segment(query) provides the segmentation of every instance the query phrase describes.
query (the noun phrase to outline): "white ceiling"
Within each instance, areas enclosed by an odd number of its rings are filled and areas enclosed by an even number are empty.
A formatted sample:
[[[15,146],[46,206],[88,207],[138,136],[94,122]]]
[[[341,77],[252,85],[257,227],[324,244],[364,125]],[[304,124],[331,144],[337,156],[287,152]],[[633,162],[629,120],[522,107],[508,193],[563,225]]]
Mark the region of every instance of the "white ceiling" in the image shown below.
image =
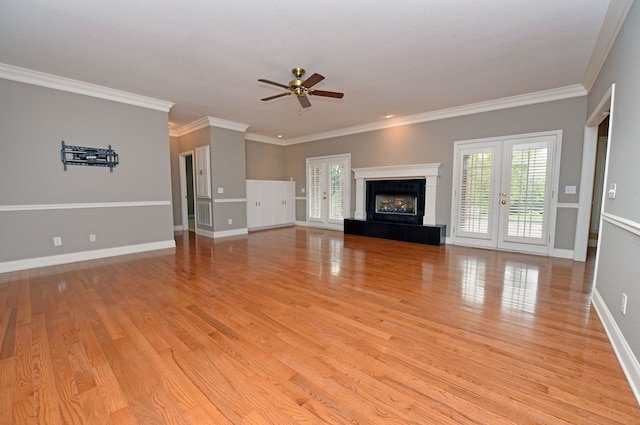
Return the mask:
[[[121,0],[99,1],[75,0],[0,0],[0,63],[16,66],[176,103],[168,114],[172,130],[207,116],[250,125],[247,131],[270,139],[282,134],[285,140],[382,121],[385,112],[401,117],[584,83],[609,4],[609,0],[352,0],[244,0],[240,2],[216,0]],[[256,81],[259,77],[287,84],[292,78],[291,69],[298,66],[326,76],[315,88],[346,93],[342,100],[310,96],[312,108],[302,109],[293,95],[263,103],[259,99],[280,93],[282,89]]]

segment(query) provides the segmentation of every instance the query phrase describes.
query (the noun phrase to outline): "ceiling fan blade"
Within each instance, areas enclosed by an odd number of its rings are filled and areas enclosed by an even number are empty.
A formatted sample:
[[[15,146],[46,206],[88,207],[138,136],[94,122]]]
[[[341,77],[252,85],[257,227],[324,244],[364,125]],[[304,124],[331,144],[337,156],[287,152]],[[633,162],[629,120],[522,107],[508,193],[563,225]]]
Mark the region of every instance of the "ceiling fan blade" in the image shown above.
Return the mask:
[[[341,99],[344,95],[344,93],[330,91],[318,90],[311,90],[310,89],[309,94],[313,95],[329,97],[337,98]]]
[[[287,93],[284,93],[268,97],[261,99],[263,101],[267,101],[271,100],[285,96],[293,94],[290,92]]]
[[[273,85],[287,89],[289,89],[289,86],[279,83],[271,81],[264,79],[258,79],[259,82],[261,82]]]
[[[320,74],[316,73],[314,73],[308,78],[303,82],[303,86],[307,88],[309,88],[313,86],[323,80],[325,77]]]
[[[311,106],[311,104],[309,100],[305,95],[297,96],[300,103],[303,108],[307,108]]]

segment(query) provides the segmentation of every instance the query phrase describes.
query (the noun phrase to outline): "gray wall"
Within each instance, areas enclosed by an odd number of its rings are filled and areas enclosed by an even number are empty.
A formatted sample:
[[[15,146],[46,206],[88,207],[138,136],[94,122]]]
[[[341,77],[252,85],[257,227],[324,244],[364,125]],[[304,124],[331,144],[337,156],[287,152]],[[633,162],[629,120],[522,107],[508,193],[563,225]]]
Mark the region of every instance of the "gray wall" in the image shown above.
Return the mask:
[[[237,229],[246,229],[247,225],[246,216],[246,175],[245,160],[246,154],[245,147],[244,132],[215,127],[210,127],[211,135],[211,155],[212,195],[216,201],[221,200],[233,200],[233,202],[218,203],[214,201],[214,231],[229,231]],[[223,194],[218,194],[218,187],[223,189]],[[233,224],[227,223],[230,218]]]
[[[318,156],[351,153],[352,168],[376,166],[442,162],[438,192],[436,217],[439,223],[449,225],[450,219],[453,158],[454,141],[555,130],[563,130],[560,179],[560,186],[575,185],[579,188],[587,97],[580,97],[446,119],[398,127],[293,145],[285,147],[285,176],[292,176],[296,182],[296,196],[303,196],[300,189],[305,186],[305,158]],[[575,229],[577,209],[561,210],[558,215],[556,238],[556,248],[573,249],[574,241],[574,231],[560,230],[568,227]],[[559,203],[577,203],[577,195],[566,195],[561,191],[558,199]],[[297,204],[297,220],[305,221],[304,200]],[[247,144],[247,151],[254,150],[253,145]],[[352,195],[355,191],[355,182],[352,182]],[[356,205],[352,202],[352,216]]]
[[[607,182],[617,184],[617,195],[615,199],[605,199],[603,212],[629,221],[636,231],[640,231],[640,191],[637,186],[640,181],[640,168],[638,164],[640,157],[640,4],[635,1],[612,49],[589,95],[589,114],[593,111],[612,83],[615,83],[615,97],[610,127],[610,149]],[[605,222],[600,233],[601,238],[596,281],[596,288],[615,320],[636,358],[640,358],[640,333],[637,328],[640,321],[640,284],[638,280],[640,273],[640,236],[610,223]],[[628,296],[627,314],[623,316],[620,309],[623,292]]]
[[[157,242],[173,241],[170,173],[167,113],[56,90],[0,79],[0,141],[2,148],[0,159],[0,206],[82,204],[92,203],[163,202],[168,204],[138,207],[125,206],[105,208],[44,209],[0,212],[0,263],[4,262]],[[112,172],[103,167],[69,166],[65,172],[60,159],[61,140],[70,145],[104,148],[110,145],[119,153],[120,163]],[[62,237],[63,245],[55,248],[51,239],[56,236]],[[96,234],[97,242],[89,243],[89,234]]]
[[[246,143],[246,178],[252,180],[288,180],[290,176],[285,175],[285,158],[284,153],[285,149],[283,146],[247,140]]]
[[[246,229],[246,169],[245,160],[246,154],[245,147],[244,132],[209,126],[181,136],[177,140],[177,148],[172,151],[172,160],[178,162],[179,153],[195,150],[196,147],[210,146],[210,158],[212,199],[206,201],[212,204],[212,216],[213,226],[197,225],[198,229],[214,232],[223,231],[231,231],[239,229]],[[179,178],[179,167],[171,169],[173,181],[177,180],[177,185],[174,184],[173,194],[174,206],[174,223],[181,224],[181,211]],[[222,188],[223,193],[218,193],[218,188]],[[196,201],[205,201],[205,199],[196,199]],[[227,223],[230,218],[232,223]]]

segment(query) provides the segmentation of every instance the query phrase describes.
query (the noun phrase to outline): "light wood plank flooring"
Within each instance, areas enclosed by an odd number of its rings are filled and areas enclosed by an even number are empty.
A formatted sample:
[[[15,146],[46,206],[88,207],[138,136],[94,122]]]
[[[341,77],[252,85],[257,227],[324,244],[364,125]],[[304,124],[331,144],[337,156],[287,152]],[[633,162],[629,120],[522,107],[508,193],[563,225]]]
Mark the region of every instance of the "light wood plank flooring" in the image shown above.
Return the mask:
[[[176,249],[0,274],[0,424],[501,424],[640,424],[640,410],[601,324],[590,304],[592,264],[451,246],[435,247],[354,236],[330,231],[292,227],[215,241],[178,232]]]

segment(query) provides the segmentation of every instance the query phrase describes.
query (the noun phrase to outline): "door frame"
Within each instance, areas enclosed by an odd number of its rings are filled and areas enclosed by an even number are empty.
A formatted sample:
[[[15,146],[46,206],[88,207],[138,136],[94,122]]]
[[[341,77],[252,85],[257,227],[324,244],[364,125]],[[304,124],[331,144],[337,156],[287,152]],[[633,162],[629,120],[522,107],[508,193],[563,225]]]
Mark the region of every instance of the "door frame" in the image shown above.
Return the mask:
[[[516,248],[512,249],[508,247],[492,247],[482,246],[483,248],[523,252],[541,255],[552,255],[554,251],[555,241],[555,236],[558,202],[559,179],[562,147],[563,130],[552,130],[540,132],[519,134],[457,141],[454,142],[454,152],[452,181],[451,214],[450,222],[452,227],[451,242],[456,245],[456,235],[457,229],[453,229],[457,224],[457,214],[459,206],[458,204],[459,198],[456,193],[458,187],[460,174],[459,165],[456,155],[460,146],[477,144],[479,145],[504,141],[540,137],[555,137],[554,150],[551,162],[550,189],[549,212],[547,234],[548,242],[544,250],[534,249],[530,251],[522,251]],[[502,156],[499,161],[503,162]]]
[[[339,154],[315,157],[310,157],[306,158],[305,166],[306,194],[306,218],[307,226],[337,230],[343,230],[344,226],[344,222],[339,224],[328,221],[328,218],[322,221],[314,220],[310,220],[309,215],[309,197],[311,192],[309,185],[309,167],[310,163],[321,162],[326,166],[329,161],[336,160],[345,160],[347,164],[345,171],[345,199],[343,199],[343,214],[344,218],[348,218],[351,213],[351,209],[350,205],[351,201],[351,186],[352,182],[351,173],[351,153],[346,153],[344,154]],[[328,212],[323,208],[323,214]]]
[[[191,157],[192,170],[194,170],[194,150],[179,153],[179,164],[180,184],[181,210],[182,230],[189,231],[188,214],[187,184],[186,173],[186,162],[188,157]],[[193,200],[194,206],[194,230],[197,230],[197,212],[195,206],[195,192]],[[195,173],[192,172],[192,176],[194,191],[195,191]]]
[[[601,212],[604,205],[604,199],[606,192],[611,135],[614,122],[613,118],[614,112],[615,82],[609,88],[593,111],[586,122],[584,131],[583,150],[578,208],[573,256],[573,260],[586,262],[592,202],[598,138],[598,127],[605,118],[606,113],[609,117],[609,124],[604,176],[603,191],[603,201],[601,205]],[[600,238],[598,238],[598,247],[596,251],[596,269],[597,269]],[[602,217],[600,227],[602,229]]]

